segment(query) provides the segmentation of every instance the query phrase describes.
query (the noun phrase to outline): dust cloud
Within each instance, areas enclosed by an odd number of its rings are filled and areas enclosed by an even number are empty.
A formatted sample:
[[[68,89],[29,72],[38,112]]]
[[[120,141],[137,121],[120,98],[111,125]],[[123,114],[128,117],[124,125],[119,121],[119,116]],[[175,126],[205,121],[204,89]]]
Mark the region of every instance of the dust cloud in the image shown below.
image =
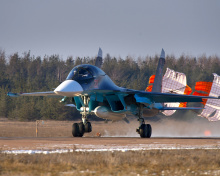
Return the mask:
[[[200,137],[220,137],[220,121],[218,122],[209,122],[208,120],[201,117],[194,117],[191,119],[182,119],[182,120],[174,118],[161,117],[159,120],[155,121],[145,119],[145,122],[151,124],[152,128],[152,137],[191,137],[195,138]],[[126,123],[122,121],[118,122],[110,123],[108,124],[108,128],[105,128],[105,129],[102,134],[103,134],[102,137],[139,137],[139,134],[136,133],[136,129],[139,125],[138,121],[136,119],[132,119],[129,124]]]
[[[220,137],[220,122],[209,122],[208,120],[204,119],[197,119],[190,121],[182,121],[170,119],[165,119],[158,122],[154,122],[151,124],[153,129],[152,137]]]

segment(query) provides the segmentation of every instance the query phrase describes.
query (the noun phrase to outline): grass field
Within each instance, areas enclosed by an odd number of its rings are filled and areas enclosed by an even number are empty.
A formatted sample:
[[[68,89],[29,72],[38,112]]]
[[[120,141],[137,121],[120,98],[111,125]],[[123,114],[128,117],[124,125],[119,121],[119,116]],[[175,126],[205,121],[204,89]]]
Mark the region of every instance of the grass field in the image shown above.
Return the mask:
[[[119,152],[74,152],[63,154],[53,154],[47,155],[41,154],[27,155],[29,154],[14,155],[0,154],[0,174],[3,175],[71,175],[141,175],[211,175],[220,175],[220,152],[215,150],[151,150],[153,151]]]

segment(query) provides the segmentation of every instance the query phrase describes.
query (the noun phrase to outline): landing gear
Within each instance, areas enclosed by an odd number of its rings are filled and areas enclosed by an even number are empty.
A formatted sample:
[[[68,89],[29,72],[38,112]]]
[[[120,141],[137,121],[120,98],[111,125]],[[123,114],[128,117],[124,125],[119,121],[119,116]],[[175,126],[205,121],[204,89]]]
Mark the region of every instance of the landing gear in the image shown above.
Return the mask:
[[[81,123],[80,121],[79,126],[79,135],[77,136],[82,137],[84,135],[85,131],[85,127],[82,121]]]
[[[141,138],[150,138],[152,133],[152,128],[150,124],[145,124],[145,122],[143,116],[143,112],[142,114],[143,110],[143,106],[141,105],[140,104],[138,116],[138,120],[140,124],[139,128],[137,129],[136,130],[137,133],[139,133]]]
[[[88,109],[89,97],[83,96],[82,97],[84,104],[83,111],[81,112],[82,116],[82,122],[78,123],[74,123],[72,127],[72,133],[73,137],[81,137],[85,134],[83,133],[90,133],[92,130],[92,126],[90,122],[88,121],[87,116],[89,115],[89,111],[86,109]]]
[[[88,133],[92,131],[92,127],[90,122],[87,122],[85,125],[85,132],[87,132]]]
[[[139,127],[139,131],[140,137],[145,138],[150,138],[151,137],[152,129],[150,124],[142,124],[140,128]]]
[[[74,123],[72,126],[72,133],[73,137],[78,137],[79,135],[79,127],[78,123]]]
[[[73,137],[81,137],[85,134],[83,133],[88,133],[92,131],[92,127],[90,122],[87,122],[84,126],[84,123],[82,122],[78,123],[74,123],[72,126],[72,133]]]

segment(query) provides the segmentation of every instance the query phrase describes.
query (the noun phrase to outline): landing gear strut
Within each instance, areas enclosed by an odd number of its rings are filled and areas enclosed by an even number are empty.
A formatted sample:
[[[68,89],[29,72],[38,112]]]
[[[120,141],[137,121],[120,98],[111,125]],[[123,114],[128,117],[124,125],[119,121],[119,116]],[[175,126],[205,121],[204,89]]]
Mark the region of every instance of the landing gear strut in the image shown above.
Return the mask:
[[[150,138],[152,133],[152,129],[150,124],[145,124],[145,122],[143,116],[143,105],[140,105],[138,115],[138,120],[140,125],[138,129],[136,129],[136,132],[139,133],[141,138]]]
[[[92,130],[92,126],[90,122],[88,120],[87,116],[89,115],[88,106],[89,101],[89,97],[85,96],[82,96],[83,101],[85,106],[83,107],[83,111],[81,112],[82,116],[82,122],[78,123],[74,123],[72,126],[72,133],[73,137],[81,137],[85,134],[83,133],[90,133]]]

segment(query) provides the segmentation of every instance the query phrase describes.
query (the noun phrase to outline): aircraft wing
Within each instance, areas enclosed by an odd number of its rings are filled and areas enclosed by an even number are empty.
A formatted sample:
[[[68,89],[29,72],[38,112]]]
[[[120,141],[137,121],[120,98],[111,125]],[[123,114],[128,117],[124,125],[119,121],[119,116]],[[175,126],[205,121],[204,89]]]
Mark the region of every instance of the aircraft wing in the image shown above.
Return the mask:
[[[155,103],[176,102],[200,102],[204,101],[201,99],[220,99],[220,97],[202,96],[185,95],[179,94],[164,93],[154,92],[149,92],[134,90],[130,89],[114,90],[102,90],[98,89],[100,90],[94,90],[86,91],[83,93],[92,94],[96,94],[96,93],[104,95],[113,94],[124,94],[128,95],[130,94],[134,95],[135,98],[137,102],[142,103],[150,103],[148,102]]]
[[[175,94],[165,93],[152,92],[138,91],[134,91],[136,100],[140,100],[139,103],[142,99],[142,101],[147,98],[148,99],[152,102],[158,103],[173,102],[202,102],[202,99],[219,99],[219,97],[196,96],[190,95]],[[144,102],[142,103],[146,103],[148,102]]]
[[[84,91],[84,93],[89,94],[96,94],[96,93],[108,95],[106,94],[125,94],[129,95],[130,94],[135,95],[136,100],[142,100],[137,102],[139,102],[143,101],[143,103],[148,103],[144,101],[146,100],[156,103],[175,102],[200,102],[204,101],[201,99],[220,99],[220,97],[202,96],[187,95],[179,94],[164,93],[154,92],[149,92],[134,90],[130,89],[114,90],[103,90],[97,89],[98,90],[93,89],[95,90]]]
[[[159,109],[162,110],[201,110],[202,108],[202,110],[205,108],[199,107],[163,107]]]
[[[148,92],[135,90],[129,89],[124,89],[120,90],[94,90],[86,91],[83,93],[96,94],[94,93],[105,94],[125,94],[130,95],[128,94],[133,94],[137,102],[142,103],[149,103],[147,104],[156,103],[175,102],[202,102],[202,99],[219,99],[219,97],[195,96],[191,95],[173,94],[168,93]],[[49,91],[45,92],[41,92],[21,93],[13,93],[9,92],[7,95],[11,97],[28,96],[40,96],[55,97],[59,98],[64,96],[62,96],[57,95],[54,91]]]
[[[27,96],[40,96],[55,97],[64,97],[62,96],[57,95],[54,91],[48,91],[46,92],[38,92],[24,93],[14,93],[8,92],[8,94],[7,95],[11,97]]]

